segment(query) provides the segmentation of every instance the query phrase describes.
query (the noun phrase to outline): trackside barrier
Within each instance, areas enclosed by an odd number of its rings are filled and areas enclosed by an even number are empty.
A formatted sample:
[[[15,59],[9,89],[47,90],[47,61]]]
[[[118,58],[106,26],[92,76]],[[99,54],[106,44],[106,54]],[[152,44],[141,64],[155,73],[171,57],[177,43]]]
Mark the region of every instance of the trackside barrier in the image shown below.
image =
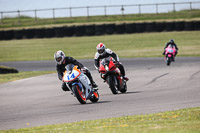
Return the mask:
[[[98,24],[84,25],[68,26],[56,27],[48,28],[28,29],[8,30],[4,30],[0,31],[0,40],[23,39],[26,38],[26,39],[39,38],[63,37],[80,36],[84,36],[105,35],[130,33],[134,33],[153,32],[174,31],[187,31],[200,30],[200,21],[180,21],[176,22],[172,21],[174,22],[154,22],[134,23],[127,23],[117,24],[113,23],[107,24]]]

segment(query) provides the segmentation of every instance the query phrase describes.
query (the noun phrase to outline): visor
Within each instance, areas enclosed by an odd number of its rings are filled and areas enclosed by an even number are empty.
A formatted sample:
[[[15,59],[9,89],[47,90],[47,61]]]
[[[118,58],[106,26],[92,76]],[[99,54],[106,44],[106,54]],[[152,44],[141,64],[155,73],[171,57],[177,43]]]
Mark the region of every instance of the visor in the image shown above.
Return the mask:
[[[62,59],[62,57],[59,57],[55,59],[57,60],[55,61],[60,62]]]
[[[101,49],[97,51],[99,52],[97,53],[102,54],[104,51],[104,49]]]

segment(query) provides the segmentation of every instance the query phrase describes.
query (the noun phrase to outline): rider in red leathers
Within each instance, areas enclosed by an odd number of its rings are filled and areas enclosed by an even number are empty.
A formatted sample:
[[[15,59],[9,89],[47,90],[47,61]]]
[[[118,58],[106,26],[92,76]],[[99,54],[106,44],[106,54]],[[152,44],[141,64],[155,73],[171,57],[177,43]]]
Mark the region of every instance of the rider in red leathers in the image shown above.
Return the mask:
[[[95,67],[98,68],[99,68],[100,64],[99,63],[101,59],[105,58],[110,56],[114,58],[115,62],[115,64],[120,70],[123,78],[128,81],[129,80],[125,75],[125,71],[123,66],[119,61],[119,57],[111,50],[107,48],[106,48],[105,44],[101,43],[99,43],[96,48],[97,50],[97,52],[96,52],[94,60],[95,60]]]

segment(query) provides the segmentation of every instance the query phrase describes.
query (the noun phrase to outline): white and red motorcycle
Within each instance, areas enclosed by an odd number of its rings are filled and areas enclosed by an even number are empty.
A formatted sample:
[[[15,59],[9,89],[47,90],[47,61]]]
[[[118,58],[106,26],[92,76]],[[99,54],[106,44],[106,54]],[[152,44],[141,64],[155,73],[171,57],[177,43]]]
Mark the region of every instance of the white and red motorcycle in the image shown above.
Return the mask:
[[[85,104],[88,99],[92,102],[97,102],[99,99],[99,95],[97,89],[93,89],[90,81],[86,75],[81,71],[83,70],[78,69],[78,66],[70,64],[66,66],[66,71],[65,71],[63,76],[63,80],[66,84],[67,87],[71,90],[72,94],[75,98],[76,97],[81,104]]]

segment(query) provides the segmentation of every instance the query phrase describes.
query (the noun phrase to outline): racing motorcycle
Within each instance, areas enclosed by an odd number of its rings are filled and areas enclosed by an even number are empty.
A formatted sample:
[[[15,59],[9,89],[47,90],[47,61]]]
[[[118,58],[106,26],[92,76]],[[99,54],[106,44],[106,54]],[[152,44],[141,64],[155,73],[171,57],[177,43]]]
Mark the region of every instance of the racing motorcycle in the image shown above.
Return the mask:
[[[174,47],[171,45],[169,45],[165,50],[165,58],[164,56],[166,63],[166,65],[170,66],[168,65],[170,65],[173,60],[174,62],[175,54],[176,50],[175,47]]]
[[[115,64],[115,60],[111,57],[107,57],[107,58],[102,59],[100,62],[99,72],[101,73],[101,77],[104,81],[105,83],[106,81],[113,94],[118,94],[118,91],[122,92],[120,93],[125,93],[127,91],[127,87],[126,80],[124,80],[119,69],[120,68],[117,68]]]
[[[91,82],[90,81],[87,76],[83,73],[83,71],[78,68],[78,66],[71,64],[70,64],[66,66],[66,71],[65,71],[63,76],[63,80],[66,84],[66,86],[70,89],[72,93],[70,94],[74,95],[81,104],[86,104],[87,100],[90,100],[92,102],[97,102],[99,99],[99,94],[97,90],[97,89],[92,88]]]

